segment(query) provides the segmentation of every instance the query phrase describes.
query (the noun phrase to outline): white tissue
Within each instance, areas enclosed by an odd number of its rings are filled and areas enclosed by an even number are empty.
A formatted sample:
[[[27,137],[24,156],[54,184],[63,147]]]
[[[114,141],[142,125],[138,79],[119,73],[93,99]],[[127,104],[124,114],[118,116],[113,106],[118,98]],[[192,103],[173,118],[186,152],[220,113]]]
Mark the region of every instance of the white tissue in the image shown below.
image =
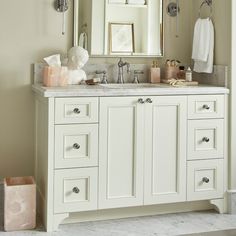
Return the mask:
[[[57,55],[54,55],[44,58],[44,62],[45,60],[49,66],[52,66],[61,67],[61,65],[60,54],[55,54]]]

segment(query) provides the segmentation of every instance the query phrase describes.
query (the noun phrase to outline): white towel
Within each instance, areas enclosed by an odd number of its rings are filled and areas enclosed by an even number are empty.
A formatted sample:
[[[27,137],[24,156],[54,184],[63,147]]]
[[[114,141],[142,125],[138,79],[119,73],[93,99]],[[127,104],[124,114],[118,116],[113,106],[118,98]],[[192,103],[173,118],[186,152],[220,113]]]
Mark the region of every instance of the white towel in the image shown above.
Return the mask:
[[[79,46],[87,50],[88,48],[88,38],[86,33],[84,32],[80,34],[79,41]]]
[[[199,18],[195,24],[194,33],[193,45],[192,58],[194,61],[194,70],[195,72],[204,73],[211,73],[213,72],[213,68],[214,46],[214,27],[212,22],[210,18],[205,19],[201,19]]]

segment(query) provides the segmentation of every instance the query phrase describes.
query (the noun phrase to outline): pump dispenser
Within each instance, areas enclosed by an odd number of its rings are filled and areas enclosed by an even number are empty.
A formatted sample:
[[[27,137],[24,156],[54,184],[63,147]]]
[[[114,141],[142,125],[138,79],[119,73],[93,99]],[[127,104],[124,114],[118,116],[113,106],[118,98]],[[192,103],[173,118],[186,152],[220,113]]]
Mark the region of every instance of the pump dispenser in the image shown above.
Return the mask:
[[[157,61],[153,61],[152,67],[150,69],[150,83],[160,83],[161,81],[161,71],[159,66],[158,68],[158,63]]]

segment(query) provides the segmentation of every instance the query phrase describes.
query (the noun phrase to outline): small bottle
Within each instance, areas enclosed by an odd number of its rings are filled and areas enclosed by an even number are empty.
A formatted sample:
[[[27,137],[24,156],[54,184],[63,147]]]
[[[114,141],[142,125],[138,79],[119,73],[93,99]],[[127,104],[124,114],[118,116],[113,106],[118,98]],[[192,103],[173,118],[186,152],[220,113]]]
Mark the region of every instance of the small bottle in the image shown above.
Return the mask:
[[[180,66],[179,68],[179,72],[177,74],[177,79],[185,80],[186,75],[185,71],[185,67],[184,66]]]
[[[192,71],[190,67],[189,66],[186,72],[186,80],[187,82],[191,82],[192,80]]]
[[[161,71],[159,67],[158,66],[157,61],[153,61],[152,68],[151,66],[150,73],[150,83],[160,83],[161,81]]]

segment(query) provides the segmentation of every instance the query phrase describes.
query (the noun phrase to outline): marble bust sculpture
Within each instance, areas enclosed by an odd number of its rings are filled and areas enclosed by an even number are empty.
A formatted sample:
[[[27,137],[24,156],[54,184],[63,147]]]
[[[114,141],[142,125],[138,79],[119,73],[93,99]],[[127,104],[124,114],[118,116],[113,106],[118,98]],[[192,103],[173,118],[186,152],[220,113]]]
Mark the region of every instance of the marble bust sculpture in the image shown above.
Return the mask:
[[[85,71],[83,70],[82,69],[89,59],[88,51],[79,46],[75,46],[70,49],[68,53],[68,65],[67,63],[68,69],[69,70],[68,73],[69,73],[68,78],[68,84],[78,84],[82,81],[87,79],[87,77]]]

